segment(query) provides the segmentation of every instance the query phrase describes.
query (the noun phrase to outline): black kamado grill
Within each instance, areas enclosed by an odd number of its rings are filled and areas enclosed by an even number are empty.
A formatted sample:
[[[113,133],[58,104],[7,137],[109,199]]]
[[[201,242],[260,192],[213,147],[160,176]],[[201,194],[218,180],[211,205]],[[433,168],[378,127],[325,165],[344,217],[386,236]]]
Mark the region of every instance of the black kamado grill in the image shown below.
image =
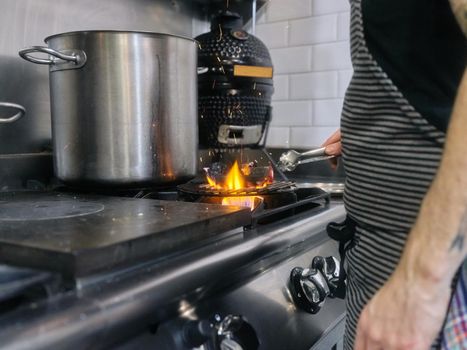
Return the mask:
[[[196,38],[199,44],[198,57],[198,79],[199,97],[198,104],[200,139],[200,147],[207,149],[232,148],[245,146],[252,147],[262,146],[265,140],[269,123],[271,118],[271,97],[273,93],[273,70],[271,58],[268,49],[260,40],[242,29],[243,21],[240,15],[227,11],[223,11],[211,21],[211,31],[201,35]]]

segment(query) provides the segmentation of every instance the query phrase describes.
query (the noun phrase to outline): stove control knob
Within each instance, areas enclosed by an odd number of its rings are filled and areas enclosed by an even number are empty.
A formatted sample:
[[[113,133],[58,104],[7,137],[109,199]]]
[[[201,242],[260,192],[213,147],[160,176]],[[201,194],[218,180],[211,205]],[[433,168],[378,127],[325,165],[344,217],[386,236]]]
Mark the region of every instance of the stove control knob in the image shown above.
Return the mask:
[[[291,272],[290,277],[290,284],[289,288],[294,302],[296,306],[305,311],[310,313],[315,314],[320,310],[326,298],[330,293],[330,292],[326,278],[320,270],[314,268],[308,269],[304,269],[296,266]]]
[[[334,297],[338,287],[340,275],[340,260],[332,256],[329,256],[325,258],[321,256],[318,256],[313,259],[311,266],[312,269],[316,269],[320,271],[325,277],[327,281],[328,286],[330,290],[330,297]]]
[[[216,324],[219,348],[222,350],[257,350],[259,346],[259,341],[256,333],[254,329],[243,316],[235,315],[228,315],[222,318],[218,315],[214,316],[218,321],[217,326]]]
[[[242,346],[234,340],[232,339],[227,338],[223,340],[222,341],[220,345],[220,350],[244,350]]]
[[[189,321],[183,326],[182,335],[184,345],[191,348],[195,347],[199,347],[215,336],[215,329],[213,324],[207,320],[201,320],[197,321]]]
[[[338,259],[332,256],[327,257],[325,258],[321,256],[316,256],[313,260],[311,266],[311,268],[317,269],[321,271],[325,276],[327,280],[337,277],[339,277],[340,269],[340,263]]]

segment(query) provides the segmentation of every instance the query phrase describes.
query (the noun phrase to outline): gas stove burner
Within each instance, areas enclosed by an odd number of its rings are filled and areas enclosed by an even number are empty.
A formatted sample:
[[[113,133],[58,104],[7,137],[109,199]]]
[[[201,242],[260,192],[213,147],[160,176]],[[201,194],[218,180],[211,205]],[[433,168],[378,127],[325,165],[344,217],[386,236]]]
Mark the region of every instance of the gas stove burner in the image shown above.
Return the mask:
[[[329,194],[319,188],[298,188],[294,182],[286,181],[278,181],[266,186],[262,188],[256,188],[236,190],[217,190],[198,178],[192,181],[178,186],[179,200],[202,203],[242,206],[250,207],[252,211],[252,221],[251,228],[257,224],[264,224],[288,217],[307,210],[322,206],[320,202],[324,201],[325,208],[329,203]]]
[[[231,190],[223,190],[214,188],[207,183],[193,182],[195,181],[178,186],[179,192],[201,196],[217,196],[221,197],[238,196],[272,195],[276,193],[293,192],[296,188],[295,182],[285,181],[278,181],[261,188],[246,188]]]

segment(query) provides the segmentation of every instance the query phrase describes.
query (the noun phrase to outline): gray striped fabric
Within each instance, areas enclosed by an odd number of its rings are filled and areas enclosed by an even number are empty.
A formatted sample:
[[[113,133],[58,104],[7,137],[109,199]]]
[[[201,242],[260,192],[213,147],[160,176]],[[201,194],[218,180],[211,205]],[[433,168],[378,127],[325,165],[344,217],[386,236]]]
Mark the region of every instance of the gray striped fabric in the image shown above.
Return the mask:
[[[344,199],[347,212],[358,224],[354,247],[348,251],[347,320],[346,326],[345,349],[352,349],[359,315],[366,303],[385,282],[393,271],[398,262],[409,231],[417,216],[421,202],[427,191],[437,170],[441,158],[445,135],[427,122],[406,100],[374,60],[368,50],[364,39],[361,9],[361,0],[351,0],[351,53],[354,70],[354,74],[346,94],[341,121],[344,166],[347,175]]]

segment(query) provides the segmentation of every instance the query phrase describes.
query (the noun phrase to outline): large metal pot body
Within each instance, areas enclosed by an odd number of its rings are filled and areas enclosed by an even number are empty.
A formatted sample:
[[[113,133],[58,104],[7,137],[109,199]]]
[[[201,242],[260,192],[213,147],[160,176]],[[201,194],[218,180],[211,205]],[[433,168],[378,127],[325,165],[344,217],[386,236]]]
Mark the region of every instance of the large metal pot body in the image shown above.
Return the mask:
[[[59,34],[46,39],[49,48],[64,52],[81,50],[86,62],[79,68],[73,67],[73,63],[51,66],[50,73],[51,104],[55,170],[58,178],[66,183],[80,185],[143,186],[185,182],[196,175],[198,141],[196,68],[197,62],[196,45],[192,39],[157,33],[98,31]]]

